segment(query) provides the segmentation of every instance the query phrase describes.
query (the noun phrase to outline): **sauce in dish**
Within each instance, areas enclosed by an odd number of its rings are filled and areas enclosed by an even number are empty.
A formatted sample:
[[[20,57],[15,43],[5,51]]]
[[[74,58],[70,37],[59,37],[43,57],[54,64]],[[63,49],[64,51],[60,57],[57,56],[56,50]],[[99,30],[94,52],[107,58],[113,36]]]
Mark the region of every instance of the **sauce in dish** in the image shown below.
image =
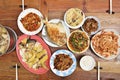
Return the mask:
[[[40,17],[36,14],[31,12],[31,13],[28,14],[20,20],[22,23],[25,29],[29,31],[33,31],[37,30],[40,26],[41,25],[41,21]]]

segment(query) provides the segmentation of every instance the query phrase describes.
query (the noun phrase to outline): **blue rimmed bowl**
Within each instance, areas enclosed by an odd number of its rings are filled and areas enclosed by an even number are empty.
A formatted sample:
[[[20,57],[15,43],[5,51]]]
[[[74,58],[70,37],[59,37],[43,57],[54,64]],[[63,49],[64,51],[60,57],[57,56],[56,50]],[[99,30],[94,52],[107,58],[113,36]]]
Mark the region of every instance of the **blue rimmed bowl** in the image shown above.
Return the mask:
[[[58,76],[64,77],[67,76],[71,75],[75,70],[76,68],[76,59],[72,52],[71,52],[67,50],[58,50],[54,52],[50,59],[50,67],[53,72],[54,73]],[[68,56],[72,59],[73,63],[72,64],[67,70],[61,71],[54,68],[54,61],[56,57],[56,55],[60,55],[58,54],[63,54],[70,55]]]

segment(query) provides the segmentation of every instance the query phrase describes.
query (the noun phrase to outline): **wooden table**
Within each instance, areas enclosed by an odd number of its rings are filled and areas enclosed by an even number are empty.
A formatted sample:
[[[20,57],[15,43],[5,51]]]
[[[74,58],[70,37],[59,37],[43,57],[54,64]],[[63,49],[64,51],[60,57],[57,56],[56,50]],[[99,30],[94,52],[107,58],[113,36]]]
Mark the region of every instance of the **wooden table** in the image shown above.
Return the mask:
[[[97,71],[96,69],[87,72],[82,70],[79,65],[79,60],[82,55],[90,55],[94,57],[96,61],[100,61],[102,69],[101,70],[101,80],[120,80],[120,62],[118,62],[118,59],[119,55],[116,59],[108,61],[102,59],[97,56],[89,49],[86,52],[80,55],[77,55],[75,54],[78,63],[75,72],[71,75],[67,77],[60,77],[56,76],[50,69],[46,74],[40,75],[38,75],[31,73],[24,68],[20,63],[17,57],[15,49],[12,53],[4,55],[1,57],[0,58],[0,80],[15,80],[15,65],[16,63],[21,67],[18,69],[19,75],[19,80],[97,80]],[[116,13],[112,15],[109,14],[105,12],[108,8],[108,1],[104,0],[96,0],[92,0],[92,2],[90,0],[64,0],[47,0],[35,0],[37,1],[31,0],[26,0],[25,3],[27,6],[27,8],[32,7],[33,7],[40,10],[44,15],[48,16],[49,19],[58,18],[63,19],[63,18],[65,11],[66,10],[71,7],[76,7],[80,8],[84,11],[86,16],[94,16],[98,17],[101,23],[101,29],[106,28],[111,28],[117,30],[120,34],[120,1],[118,0],[114,0],[113,4],[114,8],[113,9]],[[22,34],[18,28],[17,23],[16,21],[18,16],[22,9],[18,6],[21,4],[20,0],[0,0],[0,24],[11,27],[12,28],[15,30],[18,36],[22,35]],[[65,46],[57,48],[54,48],[50,47],[52,53],[57,50],[60,49],[67,49],[66,44]],[[37,35],[41,36],[41,32]],[[91,3],[94,2],[99,4],[95,4]],[[120,61],[120,58],[119,59]]]

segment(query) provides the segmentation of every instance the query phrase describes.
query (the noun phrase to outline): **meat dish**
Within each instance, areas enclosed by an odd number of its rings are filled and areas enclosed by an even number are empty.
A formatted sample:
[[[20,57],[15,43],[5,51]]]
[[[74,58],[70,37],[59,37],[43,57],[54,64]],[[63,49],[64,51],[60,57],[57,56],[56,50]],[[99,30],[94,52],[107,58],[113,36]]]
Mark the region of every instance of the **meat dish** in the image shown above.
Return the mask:
[[[31,12],[31,13],[28,14],[20,20],[24,27],[27,31],[33,31],[37,30],[40,26],[41,25],[41,21],[40,17],[36,14]]]

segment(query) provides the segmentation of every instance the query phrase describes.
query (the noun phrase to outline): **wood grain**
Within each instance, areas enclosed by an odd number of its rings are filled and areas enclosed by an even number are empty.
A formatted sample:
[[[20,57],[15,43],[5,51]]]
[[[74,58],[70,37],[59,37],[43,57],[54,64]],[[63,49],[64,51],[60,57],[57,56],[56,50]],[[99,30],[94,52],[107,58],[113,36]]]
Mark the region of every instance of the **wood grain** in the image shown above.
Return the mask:
[[[94,13],[92,12],[98,12],[102,13],[107,12],[105,11],[109,9],[109,0],[91,0],[93,1],[89,0],[48,0],[47,2],[49,10],[50,11],[57,11],[55,10],[60,11],[67,10],[67,9],[72,7],[76,7],[81,9],[85,12],[92,13],[90,12]],[[120,6],[119,3],[120,5],[120,0],[113,0],[113,11],[116,12],[120,12]]]
[[[15,49],[12,53],[4,55],[0,57],[0,80],[15,80],[15,68],[12,67],[17,63],[20,67],[18,70],[19,78],[19,80],[97,80],[97,71],[98,70],[94,69],[90,71],[84,71],[80,68],[79,63],[79,61],[83,55],[90,55],[94,57],[96,61],[100,61],[101,63],[101,67],[104,68],[100,70],[101,72],[101,80],[119,80],[120,78],[120,62],[117,61],[117,58],[113,60],[107,61],[100,58],[96,55],[95,55],[91,49],[88,49],[86,52],[80,55],[75,54],[75,55],[77,59],[77,67],[74,73],[67,77],[60,77],[56,76],[50,69],[46,74],[38,75],[34,74],[28,71],[22,66],[17,57]],[[116,13],[112,15],[109,14],[105,12],[109,7],[109,3],[108,5],[109,0],[68,0],[25,0],[25,4],[27,5],[27,8],[31,7],[35,8],[39,10],[45,15],[47,15],[48,19],[58,18],[63,20],[64,14],[67,9],[73,7],[77,7],[83,10],[84,11],[86,16],[95,16],[100,20],[101,24],[101,29],[106,28],[111,28],[117,30],[120,34],[120,0],[114,0],[113,3],[113,9]],[[19,32],[21,31],[18,29],[17,22],[17,18],[22,9],[18,6],[21,5],[21,0],[0,0],[0,24],[5,25],[3,26],[8,26],[12,28],[15,30],[18,36],[18,37],[24,33]],[[65,46],[57,48],[50,47],[51,53],[59,49],[68,49],[65,44]],[[38,35],[41,37],[41,31]],[[72,29],[71,31],[73,31]]]
[[[21,6],[20,8],[21,2],[21,0],[0,0],[0,20],[16,20],[22,10]],[[25,5],[27,5],[27,8],[35,8],[39,10],[40,10],[40,8],[41,0],[25,0]]]

